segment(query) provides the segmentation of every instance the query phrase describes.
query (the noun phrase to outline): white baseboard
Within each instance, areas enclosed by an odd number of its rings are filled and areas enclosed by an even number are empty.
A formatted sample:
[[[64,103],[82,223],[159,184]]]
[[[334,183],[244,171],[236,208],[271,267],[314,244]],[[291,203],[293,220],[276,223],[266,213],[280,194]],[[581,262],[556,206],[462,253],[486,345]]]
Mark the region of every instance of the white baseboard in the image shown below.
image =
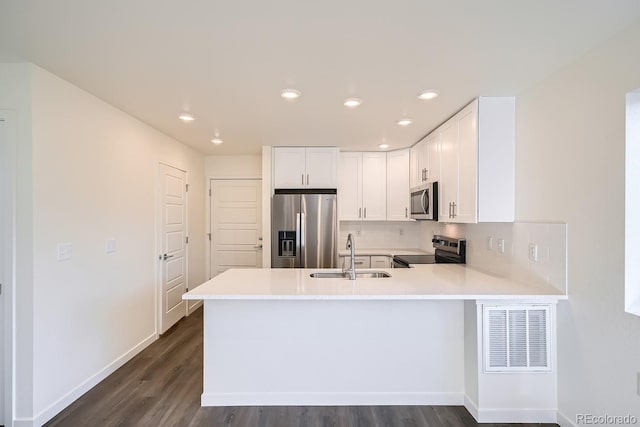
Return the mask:
[[[465,408],[469,411],[476,421],[478,421],[479,417],[479,412],[477,403],[472,400],[469,396],[465,394],[464,399],[464,404]]]
[[[32,419],[17,419],[13,422],[15,427],[24,427],[41,426],[51,419],[76,400],[126,363],[152,343],[158,339],[158,334],[154,333],[140,342],[131,349],[106,366],[38,414]]]
[[[558,410],[557,415],[557,423],[562,427],[579,427],[573,421],[564,414]]]
[[[484,409],[473,406],[473,410],[466,406],[466,401],[465,406],[479,423],[557,423],[557,410],[553,409],[507,408],[492,409]]]
[[[295,393],[291,392],[285,393],[208,393],[204,392],[201,397],[201,406],[358,406],[381,405],[462,405],[464,401],[464,393],[431,393],[427,392],[419,393],[330,393]]]

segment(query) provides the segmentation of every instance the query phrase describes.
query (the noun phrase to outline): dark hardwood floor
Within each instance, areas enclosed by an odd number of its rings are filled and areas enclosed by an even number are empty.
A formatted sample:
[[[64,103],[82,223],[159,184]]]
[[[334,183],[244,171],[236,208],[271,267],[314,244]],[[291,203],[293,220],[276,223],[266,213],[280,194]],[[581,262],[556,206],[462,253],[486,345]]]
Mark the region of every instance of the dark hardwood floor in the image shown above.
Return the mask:
[[[202,387],[202,308],[187,318],[183,319],[158,340],[51,420],[46,426],[276,426],[280,427],[295,426],[334,426],[338,427],[357,426],[421,426],[438,427],[491,425],[477,423],[464,407],[450,406],[287,407],[200,407],[200,398]]]

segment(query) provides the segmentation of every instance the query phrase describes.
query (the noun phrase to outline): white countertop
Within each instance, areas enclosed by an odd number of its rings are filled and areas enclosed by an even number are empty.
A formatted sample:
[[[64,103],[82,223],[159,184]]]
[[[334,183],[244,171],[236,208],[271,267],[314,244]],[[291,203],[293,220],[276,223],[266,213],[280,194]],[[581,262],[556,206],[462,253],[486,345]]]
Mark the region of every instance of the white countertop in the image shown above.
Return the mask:
[[[415,249],[409,248],[410,249],[388,248],[359,248],[356,246],[355,252],[356,256],[387,256],[392,257],[396,255],[413,255],[434,254],[431,252],[419,249]],[[340,249],[339,252],[339,256],[350,256],[350,251],[346,249]]]
[[[183,295],[183,299],[192,300],[327,300],[502,300],[510,299],[527,300],[557,300],[568,298],[549,284],[526,284],[484,273],[467,266],[448,264],[429,264],[407,269],[383,269],[393,276],[389,278],[359,279],[353,281],[342,278],[311,278],[310,274],[316,271],[341,271],[337,269],[330,270],[312,269],[230,269]]]

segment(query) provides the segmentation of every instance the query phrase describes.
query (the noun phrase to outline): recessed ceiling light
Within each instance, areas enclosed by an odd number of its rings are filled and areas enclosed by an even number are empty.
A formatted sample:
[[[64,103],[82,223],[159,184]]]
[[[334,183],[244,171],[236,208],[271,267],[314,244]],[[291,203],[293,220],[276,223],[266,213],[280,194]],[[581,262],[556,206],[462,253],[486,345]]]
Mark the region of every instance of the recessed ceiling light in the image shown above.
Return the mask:
[[[406,118],[404,118],[399,120],[395,123],[400,126],[407,126],[411,124],[412,123],[412,119]]]
[[[188,113],[183,113],[179,115],[179,119],[185,122],[191,122],[195,120],[195,117],[192,115]]]
[[[384,149],[390,148],[389,147],[389,145],[387,144],[381,144],[380,143],[379,148]]]
[[[418,98],[422,100],[430,100],[435,98],[438,97],[439,93],[437,91],[433,90],[425,90],[417,95]]]
[[[222,139],[218,137],[213,137],[215,138],[211,139],[211,142],[216,145],[219,145],[223,143],[223,141]]]
[[[344,101],[344,106],[348,107],[349,108],[354,108],[359,106],[362,104],[362,100],[357,98],[349,98]]]
[[[293,89],[285,89],[281,91],[281,97],[288,100],[294,100],[300,97],[301,96],[301,92],[297,90]]]

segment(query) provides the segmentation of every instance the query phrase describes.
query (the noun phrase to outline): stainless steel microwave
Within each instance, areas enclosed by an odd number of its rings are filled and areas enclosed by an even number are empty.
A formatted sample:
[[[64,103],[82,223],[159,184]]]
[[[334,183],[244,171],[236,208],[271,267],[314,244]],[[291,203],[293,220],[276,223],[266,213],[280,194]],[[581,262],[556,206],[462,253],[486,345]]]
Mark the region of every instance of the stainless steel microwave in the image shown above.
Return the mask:
[[[427,182],[427,183],[411,189],[410,195],[411,217],[412,219],[421,220],[438,220],[438,182]]]

